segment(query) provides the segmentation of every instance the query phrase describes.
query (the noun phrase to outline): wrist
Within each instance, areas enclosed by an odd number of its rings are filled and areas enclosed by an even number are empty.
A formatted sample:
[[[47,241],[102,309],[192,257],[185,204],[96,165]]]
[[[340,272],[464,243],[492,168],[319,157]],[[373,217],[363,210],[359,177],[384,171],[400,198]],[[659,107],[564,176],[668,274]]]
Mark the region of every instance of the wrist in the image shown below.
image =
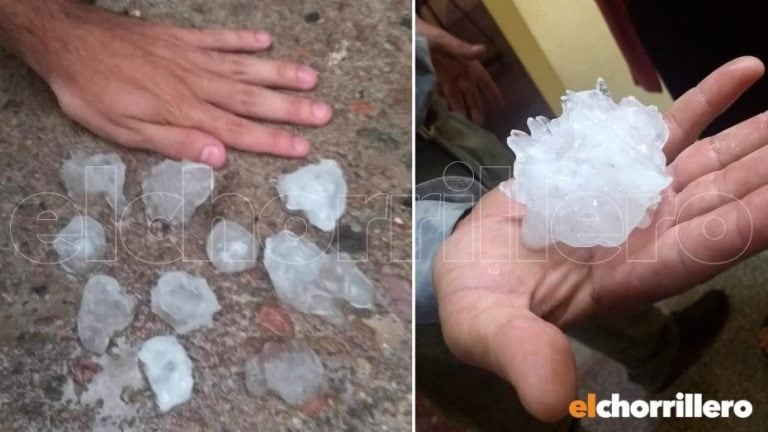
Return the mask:
[[[76,21],[86,12],[92,8],[80,0],[0,0],[0,42],[12,53],[20,58],[46,80],[50,82],[53,67],[52,62],[55,57],[70,44],[67,37],[76,26]]]

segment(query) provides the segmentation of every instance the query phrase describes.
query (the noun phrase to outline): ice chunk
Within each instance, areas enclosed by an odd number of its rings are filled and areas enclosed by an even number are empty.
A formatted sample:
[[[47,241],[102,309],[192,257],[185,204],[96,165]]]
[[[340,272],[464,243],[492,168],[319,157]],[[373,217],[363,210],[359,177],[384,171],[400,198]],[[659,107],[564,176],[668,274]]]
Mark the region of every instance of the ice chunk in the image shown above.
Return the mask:
[[[204,278],[194,276],[182,271],[170,271],[161,276],[151,293],[151,310],[159,316],[179,333],[183,334],[201,327],[207,327],[213,324],[213,314],[221,309],[215,295]]]
[[[125,172],[126,168],[117,153],[87,155],[81,152],[74,152],[68,160],[64,162],[60,171],[61,178],[65,185],[69,196],[82,202],[86,196],[104,196],[108,203],[117,213],[117,217],[121,216],[126,206],[126,200],[124,193]]]
[[[179,404],[183,403],[190,399],[193,387],[192,364],[183,347],[174,336],[158,336],[145,341],[138,353],[138,358],[142,362],[146,376],[155,395],[157,404],[160,411],[164,412]]]
[[[259,397],[265,395],[269,391],[262,367],[261,362],[259,358],[252,358],[247,360],[244,368],[245,376],[245,382],[246,388],[251,395]]]
[[[266,393],[267,388],[275,392],[284,400],[292,405],[301,405],[327,389],[327,383],[323,366],[313,350],[303,341],[297,341],[293,340],[285,343],[268,342],[259,356],[249,360],[246,364],[246,385],[249,391],[256,396],[260,396]]]
[[[105,231],[100,223],[88,216],[77,215],[58,234],[54,242],[54,248],[58,255],[61,264],[65,271],[77,274],[85,274],[94,268],[103,257],[106,247]]]
[[[337,304],[337,299],[342,299],[359,308],[372,308],[374,301],[374,286],[357,268],[352,261],[342,261],[349,258],[342,254],[338,256],[334,253],[325,254],[313,243],[288,231],[284,230],[267,239],[266,243],[264,263],[279,299],[302,312],[319,315],[332,322],[339,323],[343,321],[343,315]]]
[[[150,174],[142,184],[144,202],[150,219],[162,218],[166,220],[172,225],[177,226],[187,223],[191,218],[196,208],[207,200],[213,190],[214,182],[213,170],[207,165],[185,161],[181,162],[166,160],[152,168]]]
[[[599,78],[595,90],[575,92],[568,91],[563,98],[563,115],[550,121],[543,117],[527,119],[531,135],[513,130],[507,142],[516,155],[513,182],[505,184],[502,190],[527,207],[522,226],[522,239],[528,247],[537,248],[557,242],[577,247],[621,245],[626,240],[631,231],[645,220],[660,200],[660,192],[670,184],[671,178],[665,171],[666,159],[662,149],[670,135],[662,116],[654,106],[644,106],[633,97],[625,97],[617,104],[612,99],[603,80]]]
[[[277,189],[288,210],[302,210],[307,217],[310,223],[324,231],[333,231],[337,221],[345,211],[347,191],[347,186],[339,165],[333,160],[323,159],[319,163],[303,167],[292,173],[278,177]]]
[[[255,238],[252,233],[237,223],[226,219],[223,219],[215,224],[210,233],[206,245],[206,249],[208,257],[219,271],[225,273],[233,273],[249,269],[255,266],[259,248]]]
[[[133,297],[127,294],[120,286],[117,280],[111,277],[103,275],[93,275],[86,284],[83,293],[77,320],[77,329],[79,338],[85,348],[92,352],[100,354],[105,352],[110,339],[114,332],[120,331],[130,324],[133,319],[135,303]]]

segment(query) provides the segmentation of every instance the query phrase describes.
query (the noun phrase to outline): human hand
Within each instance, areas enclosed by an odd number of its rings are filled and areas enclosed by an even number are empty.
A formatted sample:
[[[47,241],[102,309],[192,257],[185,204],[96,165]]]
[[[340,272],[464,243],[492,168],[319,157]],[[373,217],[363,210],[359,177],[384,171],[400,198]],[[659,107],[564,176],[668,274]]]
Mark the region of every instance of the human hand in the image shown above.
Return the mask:
[[[768,113],[760,114],[716,135],[697,140],[699,134],[765,72],[761,61],[747,56],[725,64],[676,101],[665,116],[671,135],[664,148],[673,182],[665,192],[648,228],[634,230],[626,243],[618,247],[573,248],[558,244],[542,250],[527,250],[519,240],[524,206],[513,201],[497,188],[484,196],[466,219],[461,222],[434,257],[433,277],[445,342],[461,360],[490,369],[514,385],[524,406],[540,420],[555,420],[563,417],[576,392],[576,373],[573,355],[563,330],[593,316],[629,313],[680,293],[715,276],[738,261],[768,248]]]
[[[330,105],[271,90],[277,88],[307,91],[315,86],[318,74],[309,67],[284,61],[255,57],[247,54],[266,50],[271,44],[271,37],[264,32],[231,30],[204,30],[184,29],[165,24],[151,23],[113,14],[75,1],[35,1],[25,2],[0,1],[2,9],[12,8],[22,21],[25,14],[32,15],[33,21],[22,24],[11,38],[20,54],[50,85],[61,107],[66,114],[98,135],[128,147],[156,151],[171,158],[198,161],[217,167],[225,163],[227,147],[248,151],[292,157],[305,156],[309,150],[309,143],[305,138],[277,128],[266,126],[251,120],[314,126],[326,124],[332,116]]]
[[[482,125],[485,119],[485,104],[499,108],[503,103],[503,99],[499,90],[488,72],[479,61],[485,50],[484,45],[471,45],[455,37],[443,30],[429,24],[417,17],[417,32],[427,40],[430,48],[431,57],[437,79],[437,92],[446,99],[449,109],[469,119],[478,124]]]

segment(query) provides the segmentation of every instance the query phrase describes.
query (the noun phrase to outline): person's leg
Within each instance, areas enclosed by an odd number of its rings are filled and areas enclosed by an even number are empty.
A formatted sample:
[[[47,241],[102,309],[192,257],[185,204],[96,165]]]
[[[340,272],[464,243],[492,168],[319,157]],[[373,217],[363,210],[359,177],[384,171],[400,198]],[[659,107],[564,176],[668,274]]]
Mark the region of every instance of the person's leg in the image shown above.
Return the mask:
[[[667,314],[656,307],[649,308],[638,314],[618,319],[596,321],[571,329],[568,335],[590,347],[601,352],[624,366],[630,379],[651,391],[659,391],[668,385],[693,362],[719,331],[727,316],[728,302],[725,294],[720,291],[709,291],[693,304],[677,313]]]

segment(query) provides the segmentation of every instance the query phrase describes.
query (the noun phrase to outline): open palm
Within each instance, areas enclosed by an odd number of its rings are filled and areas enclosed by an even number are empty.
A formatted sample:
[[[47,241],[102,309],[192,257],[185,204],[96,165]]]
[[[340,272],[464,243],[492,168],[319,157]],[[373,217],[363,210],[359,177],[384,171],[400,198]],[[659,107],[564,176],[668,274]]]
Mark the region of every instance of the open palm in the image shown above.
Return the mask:
[[[514,385],[525,407],[541,420],[554,420],[564,416],[577,388],[574,358],[562,329],[597,315],[625,314],[680,293],[712,277],[737,262],[768,247],[768,114],[762,113],[712,137],[696,140],[706,126],[764,73],[763,63],[753,57],[743,57],[725,64],[676,101],[665,115],[671,134],[664,148],[673,182],[664,194],[649,227],[633,231],[626,243],[618,247],[572,248],[559,244],[540,250],[526,249],[518,239],[525,208],[497,189],[486,194],[467,218],[461,222],[434,257],[433,278],[445,340],[454,353],[464,361],[493,370]]]

